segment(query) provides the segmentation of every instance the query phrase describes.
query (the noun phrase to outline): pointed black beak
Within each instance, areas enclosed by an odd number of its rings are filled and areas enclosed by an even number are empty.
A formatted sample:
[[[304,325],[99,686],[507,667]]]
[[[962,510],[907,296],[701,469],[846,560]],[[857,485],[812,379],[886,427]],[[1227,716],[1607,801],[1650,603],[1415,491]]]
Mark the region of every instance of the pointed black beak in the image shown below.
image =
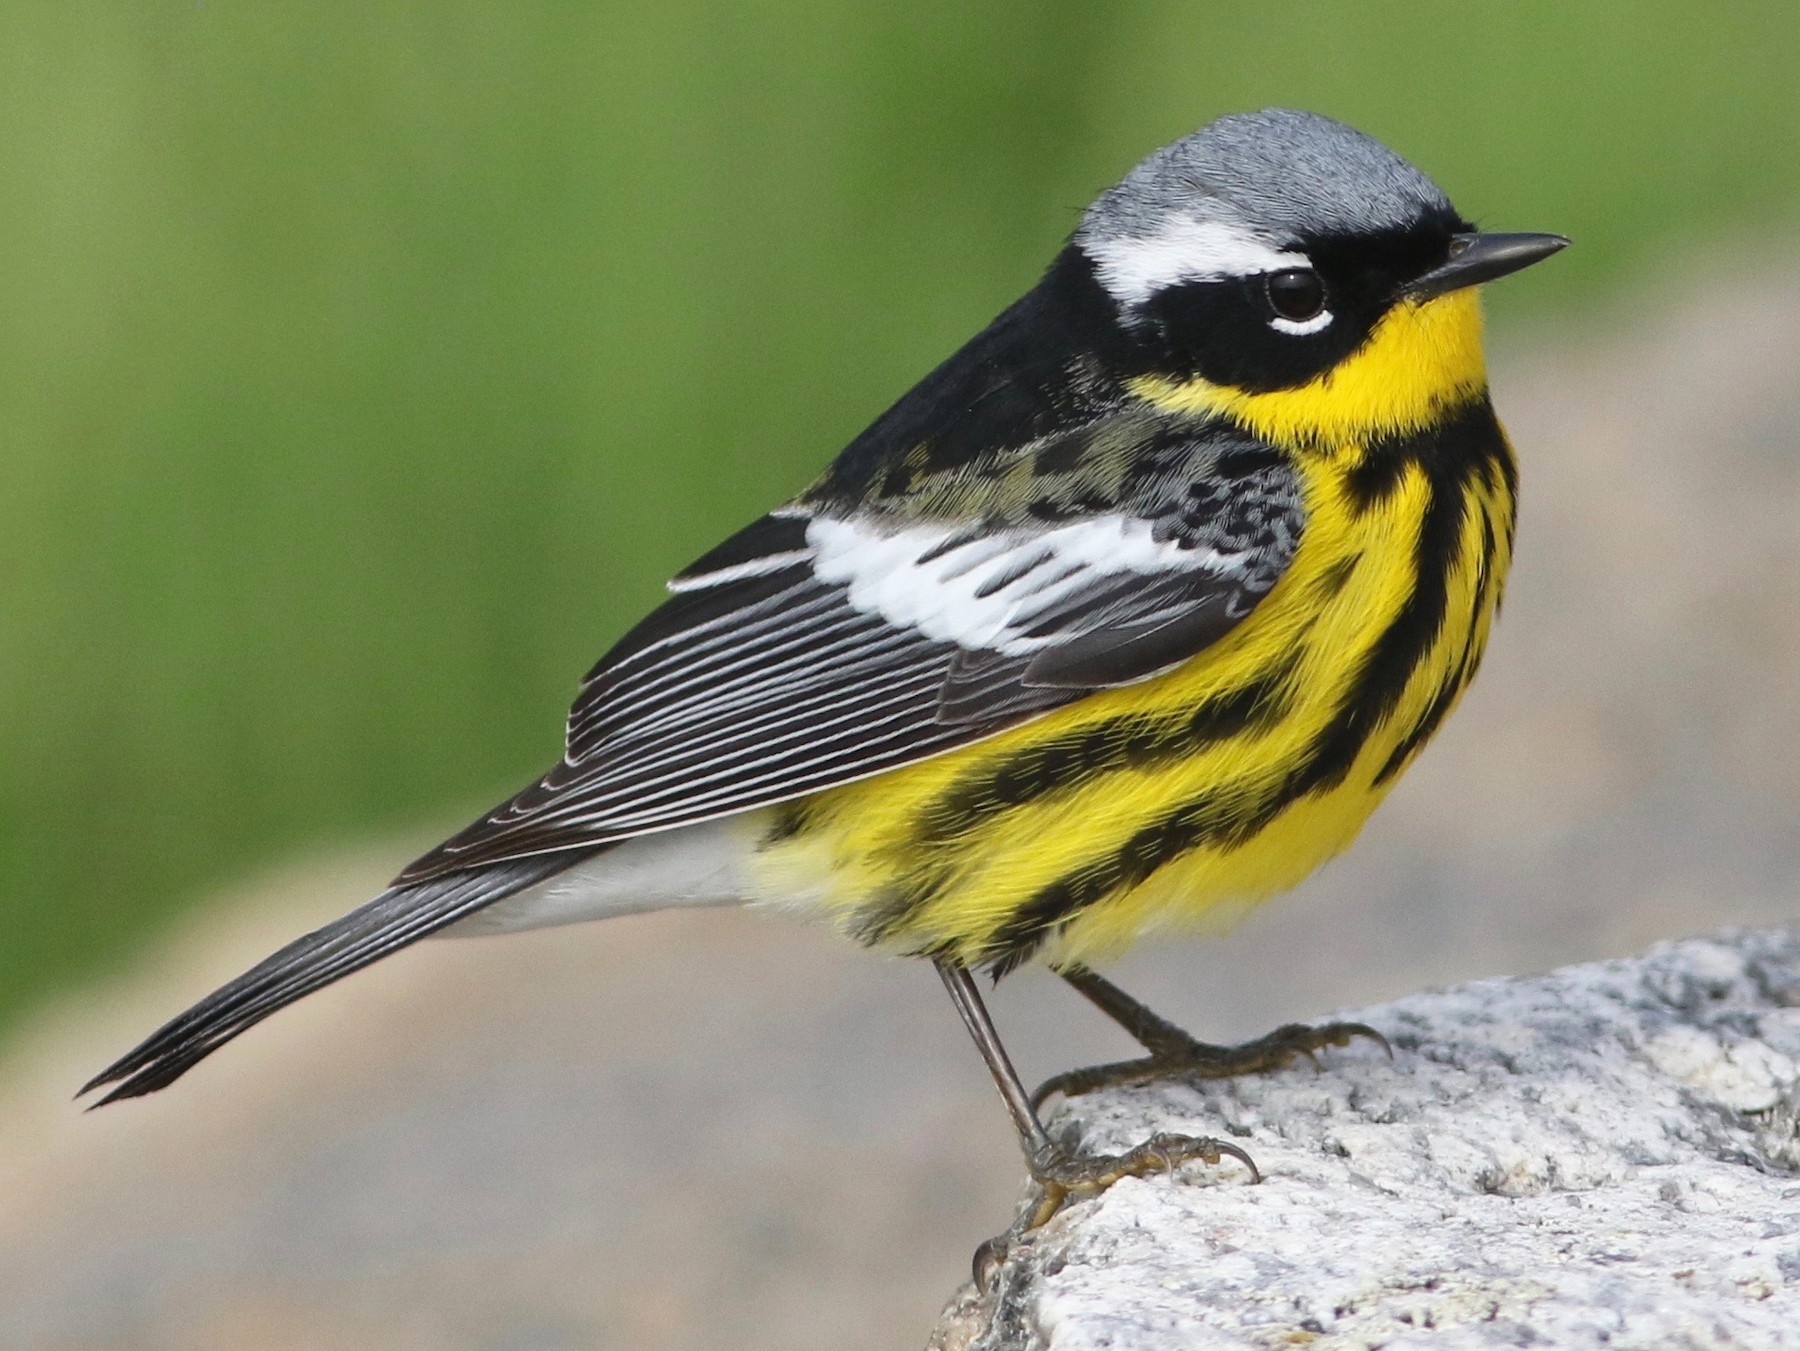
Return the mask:
[[[1536,263],[1567,247],[1570,241],[1561,235],[1536,233],[1462,233],[1452,237],[1447,261],[1404,287],[1401,294],[1414,299],[1429,299],[1452,291],[1498,279]]]

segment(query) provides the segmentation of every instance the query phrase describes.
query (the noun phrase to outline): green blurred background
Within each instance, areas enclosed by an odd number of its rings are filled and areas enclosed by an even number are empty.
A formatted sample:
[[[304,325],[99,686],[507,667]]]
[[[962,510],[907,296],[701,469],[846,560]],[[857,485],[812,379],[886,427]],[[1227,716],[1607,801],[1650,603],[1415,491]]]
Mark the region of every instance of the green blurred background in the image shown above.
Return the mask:
[[[294,849],[453,820],[533,773],[557,751],[561,715],[580,671],[657,596],[660,580],[733,526],[800,486],[862,424],[1031,281],[1090,196],[1150,149],[1223,111],[1290,102],[1349,119],[1423,164],[1484,224],[1568,232],[1579,247],[1497,296],[1499,321],[1590,308],[1704,236],[1793,222],[1800,199],[1800,9],[1788,3],[1057,3],[1029,0],[857,4],[93,3],[0,6],[0,1027],[54,986],[118,963],[207,889]]]

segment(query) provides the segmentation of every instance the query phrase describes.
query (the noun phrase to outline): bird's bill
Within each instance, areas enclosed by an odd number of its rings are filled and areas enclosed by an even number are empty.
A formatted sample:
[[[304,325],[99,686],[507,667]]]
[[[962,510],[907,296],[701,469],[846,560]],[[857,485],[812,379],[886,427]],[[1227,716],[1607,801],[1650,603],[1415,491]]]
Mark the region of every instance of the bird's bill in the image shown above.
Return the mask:
[[[1561,235],[1542,233],[1484,233],[1460,233],[1452,237],[1447,261],[1414,281],[1403,290],[1406,297],[1421,300],[1497,279],[1531,266],[1566,247],[1570,241]]]

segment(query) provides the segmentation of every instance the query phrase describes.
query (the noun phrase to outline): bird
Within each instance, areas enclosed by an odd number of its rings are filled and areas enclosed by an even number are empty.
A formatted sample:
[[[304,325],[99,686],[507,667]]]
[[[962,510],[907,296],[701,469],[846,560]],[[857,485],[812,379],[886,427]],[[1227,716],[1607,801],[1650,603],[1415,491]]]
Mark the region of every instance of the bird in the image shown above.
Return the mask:
[[[1562,250],[1562,235],[1479,231],[1425,173],[1372,137],[1316,112],[1268,109],[1220,117],[1146,157],[1089,205],[1036,284],[855,437],[810,486],[707,552],[668,583],[670,594],[586,673],[567,720],[565,755],[536,781],[408,865],[378,897],[288,945],[170,1021],[82,1088],[107,1103],[156,1091],[280,1008],[426,937],[501,933],[665,908],[749,903],[822,918],[859,943],[931,960],[996,1083],[1038,1190],[1021,1223],[1039,1225],[1068,1199],[1176,1162],[1251,1158],[1228,1141],[1161,1134],[1120,1155],[1055,1142],[1039,1116],[1045,1098],[1168,1074],[1248,1074],[1376,1032],[1359,1024],[1291,1025],[1243,1047],[1210,1046],[1160,1018],[1096,971],[1146,933],[1220,922],[1295,884],[1348,844],[1458,701],[1482,658],[1512,557],[1518,466],[1488,393],[1478,288]],[[1143,1058],[1063,1073],[1028,1093],[1011,1063],[976,983],[1033,962],[1045,964],[1143,1044]]]

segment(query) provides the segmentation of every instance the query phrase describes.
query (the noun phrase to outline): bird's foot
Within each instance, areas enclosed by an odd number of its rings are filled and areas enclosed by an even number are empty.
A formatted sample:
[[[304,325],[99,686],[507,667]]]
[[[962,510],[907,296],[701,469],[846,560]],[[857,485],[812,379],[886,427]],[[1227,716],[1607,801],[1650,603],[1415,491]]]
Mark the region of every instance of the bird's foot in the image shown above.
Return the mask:
[[[1194,1160],[1214,1166],[1227,1156],[1237,1159],[1250,1171],[1252,1183],[1261,1181],[1259,1170],[1248,1154],[1236,1145],[1213,1138],[1159,1133],[1125,1153],[1113,1155],[1072,1153],[1056,1145],[1047,1146],[1028,1159],[1028,1170],[1040,1193],[1034,1206],[1026,1212],[1026,1230],[1038,1228],[1051,1218],[1070,1200],[1096,1195],[1125,1177],[1138,1177],[1157,1172],[1172,1174],[1177,1166]]]
[[[1252,1158],[1239,1146],[1213,1138],[1159,1133],[1129,1151],[1114,1155],[1073,1153],[1053,1144],[1046,1144],[1026,1158],[1036,1193],[1009,1229],[979,1246],[974,1259],[974,1276],[978,1287],[985,1293],[995,1271],[1018,1239],[1045,1224],[1069,1202],[1097,1195],[1121,1179],[1159,1173],[1172,1174],[1180,1164],[1196,1161],[1216,1166],[1226,1156],[1240,1161],[1249,1171],[1252,1184],[1262,1179]]]
[[[1107,1087],[1135,1084],[1162,1077],[1225,1078],[1280,1069],[1303,1055],[1317,1067],[1316,1051],[1329,1047],[1344,1047],[1360,1037],[1375,1042],[1392,1056],[1392,1047],[1382,1033],[1362,1023],[1332,1023],[1315,1026],[1288,1024],[1256,1040],[1236,1046],[1224,1047],[1202,1043],[1172,1028],[1160,1033],[1150,1056],[1068,1071],[1051,1077],[1038,1087],[1030,1099],[1035,1109],[1057,1092],[1072,1098]]]

